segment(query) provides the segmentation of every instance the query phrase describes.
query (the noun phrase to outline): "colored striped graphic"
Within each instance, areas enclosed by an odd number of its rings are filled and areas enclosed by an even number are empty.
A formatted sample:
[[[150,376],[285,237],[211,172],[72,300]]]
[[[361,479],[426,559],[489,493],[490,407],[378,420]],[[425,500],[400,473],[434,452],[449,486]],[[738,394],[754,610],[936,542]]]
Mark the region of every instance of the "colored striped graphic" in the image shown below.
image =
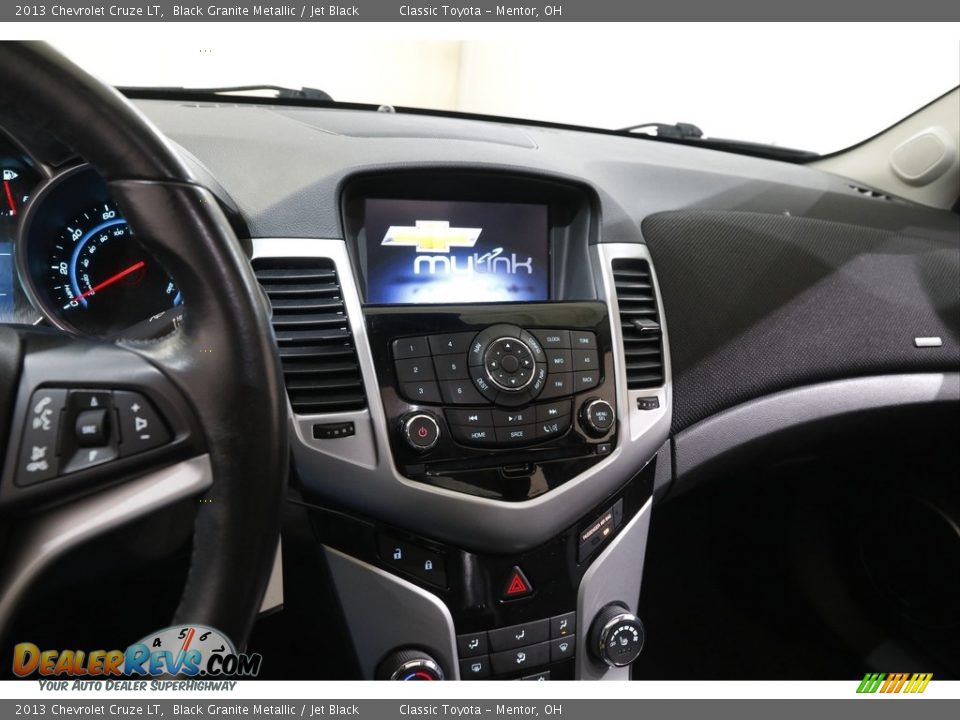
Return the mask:
[[[877,693],[909,693],[914,694],[923,693],[932,678],[932,673],[867,673],[855,692],[868,694]]]

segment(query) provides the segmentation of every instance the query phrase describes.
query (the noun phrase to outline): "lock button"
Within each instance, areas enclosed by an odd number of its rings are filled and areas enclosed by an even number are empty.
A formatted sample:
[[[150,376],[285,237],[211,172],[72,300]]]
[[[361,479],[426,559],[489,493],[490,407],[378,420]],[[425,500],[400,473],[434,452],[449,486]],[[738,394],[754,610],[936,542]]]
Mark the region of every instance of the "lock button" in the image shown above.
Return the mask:
[[[412,576],[429,584],[439,587],[447,587],[445,558],[443,554],[406,540],[402,540],[391,534],[381,533],[378,537],[378,553],[381,559],[388,567]]]

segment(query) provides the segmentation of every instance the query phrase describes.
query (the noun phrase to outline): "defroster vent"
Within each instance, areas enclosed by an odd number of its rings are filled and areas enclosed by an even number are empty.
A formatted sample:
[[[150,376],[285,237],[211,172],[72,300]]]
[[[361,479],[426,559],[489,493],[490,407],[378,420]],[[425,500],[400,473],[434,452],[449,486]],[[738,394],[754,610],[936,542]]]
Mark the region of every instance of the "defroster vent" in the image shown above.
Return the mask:
[[[253,263],[256,276],[272,305],[272,319],[288,395],[294,412],[300,414],[317,414],[362,409],[366,404],[362,378],[334,262],[325,258],[260,258]]]
[[[660,321],[653,281],[648,262],[643,259],[613,259],[612,267],[615,288],[618,301],[623,340],[627,383],[629,389],[637,389],[657,387],[664,384],[664,370]]]

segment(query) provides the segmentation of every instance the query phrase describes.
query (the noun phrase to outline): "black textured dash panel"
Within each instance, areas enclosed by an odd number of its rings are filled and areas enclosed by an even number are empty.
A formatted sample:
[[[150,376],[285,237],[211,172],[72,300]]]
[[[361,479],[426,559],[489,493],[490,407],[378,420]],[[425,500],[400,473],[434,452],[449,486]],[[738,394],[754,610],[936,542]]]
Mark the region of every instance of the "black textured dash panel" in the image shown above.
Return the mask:
[[[673,394],[673,431],[679,431],[714,413],[765,394],[810,383],[874,374],[959,369],[960,357],[960,217],[956,233],[930,238],[799,217],[735,212],[681,211],[652,215],[641,223],[661,289],[672,366]],[[913,342],[918,336],[941,336],[942,348],[916,348]]]

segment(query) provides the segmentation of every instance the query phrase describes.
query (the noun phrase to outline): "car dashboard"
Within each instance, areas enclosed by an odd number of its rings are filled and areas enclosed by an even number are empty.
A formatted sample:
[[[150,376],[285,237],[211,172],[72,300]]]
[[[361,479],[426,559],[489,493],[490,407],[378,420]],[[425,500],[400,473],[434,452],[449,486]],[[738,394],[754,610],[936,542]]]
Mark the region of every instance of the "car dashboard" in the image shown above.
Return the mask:
[[[137,100],[138,107],[207,177],[245,245],[269,308],[286,384],[296,490],[340,603],[361,676],[399,679],[418,673],[447,679],[629,678],[629,663],[642,650],[644,627],[636,616],[653,503],[671,488],[703,479],[717,463],[769,436],[864,408],[960,399],[958,376],[958,216],[878,194],[807,166],[639,138],[471,119],[247,103]],[[73,158],[55,167],[22,133],[0,150],[5,195],[0,198],[0,321],[50,324],[68,332],[102,338],[150,338],[174,328],[191,306],[168,274],[142,252],[95,170]]]

